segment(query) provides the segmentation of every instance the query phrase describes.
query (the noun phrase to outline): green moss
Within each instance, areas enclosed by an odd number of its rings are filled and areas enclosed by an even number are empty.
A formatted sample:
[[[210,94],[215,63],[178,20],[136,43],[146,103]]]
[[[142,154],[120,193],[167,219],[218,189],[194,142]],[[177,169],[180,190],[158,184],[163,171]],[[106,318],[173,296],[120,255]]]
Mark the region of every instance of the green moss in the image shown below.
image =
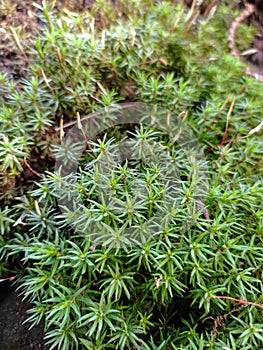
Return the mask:
[[[7,261],[14,259],[22,261],[18,284],[24,296],[33,301],[28,320],[34,325],[45,319],[47,341],[51,349],[188,349],[236,349],[262,348],[261,307],[237,304],[218,295],[258,303],[262,298],[262,174],[262,83],[245,75],[245,65],[228,53],[226,32],[232,19],[228,6],[222,5],[212,17],[199,20],[189,16],[188,10],[168,2],[123,1],[114,6],[108,1],[97,1],[91,11],[77,16],[72,13],[57,13],[48,4],[42,9],[45,28],[29,46],[26,53],[31,57],[26,79],[16,84],[6,75],[0,76],[0,152],[2,172],[19,175],[12,199],[9,195],[2,210],[0,255]],[[150,106],[144,110],[153,119],[145,126],[132,122],[134,110],[129,112],[132,101]],[[82,155],[83,142],[73,143],[73,139],[93,130],[100,122],[108,128],[92,137]],[[254,33],[249,27],[241,26],[243,36],[237,44],[246,48]],[[54,168],[54,161],[73,166],[77,159],[77,168],[69,174]],[[124,151],[129,147],[130,159],[118,159],[116,151],[122,141]],[[113,122],[122,101],[125,122],[117,126]],[[165,196],[164,168],[170,175],[170,185],[173,191]],[[195,148],[194,139],[199,145],[203,157],[194,162]],[[201,188],[202,200],[194,193],[205,177],[206,186]],[[62,117],[68,143],[62,144],[61,123]],[[162,160],[157,164],[148,160],[149,154]],[[159,227],[153,237],[147,233],[152,227]],[[72,135],[68,123],[79,126]],[[64,197],[65,206],[61,209],[58,205]],[[86,115],[93,112],[93,118],[86,119]],[[25,181],[25,186],[19,186],[19,180]],[[183,143],[188,134],[188,147]]]

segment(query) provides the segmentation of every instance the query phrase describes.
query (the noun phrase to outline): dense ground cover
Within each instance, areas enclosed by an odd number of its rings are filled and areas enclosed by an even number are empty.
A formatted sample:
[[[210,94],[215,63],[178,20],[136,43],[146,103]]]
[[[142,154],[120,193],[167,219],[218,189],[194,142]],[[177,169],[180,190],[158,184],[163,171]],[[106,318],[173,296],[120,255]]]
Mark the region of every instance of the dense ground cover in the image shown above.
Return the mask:
[[[44,322],[46,343],[50,349],[247,349],[262,347],[262,207],[263,188],[262,183],[262,102],[263,84],[245,73],[245,64],[229,53],[226,34],[234,16],[238,15],[238,6],[233,6],[234,15],[225,1],[202,15],[194,8],[188,9],[178,2],[124,1],[96,1],[88,11],[77,13],[65,8],[58,13],[50,1],[37,6],[41,27],[39,33],[25,42],[13,32],[14,40],[27,62],[22,78],[13,77],[8,73],[0,73],[1,100],[0,123],[1,191],[0,234],[1,274],[3,278],[16,275],[16,285],[23,296],[32,303],[27,317],[32,326]],[[245,25],[237,35],[237,44],[242,50],[250,47],[256,29]],[[96,132],[98,125],[108,126]]]

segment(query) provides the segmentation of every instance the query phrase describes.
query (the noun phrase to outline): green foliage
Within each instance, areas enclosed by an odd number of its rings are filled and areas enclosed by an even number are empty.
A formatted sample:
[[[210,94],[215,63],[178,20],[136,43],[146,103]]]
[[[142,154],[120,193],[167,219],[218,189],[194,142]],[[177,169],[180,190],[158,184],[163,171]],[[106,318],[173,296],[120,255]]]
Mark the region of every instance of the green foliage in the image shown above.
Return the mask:
[[[38,176],[34,185],[31,180],[22,188],[17,185],[14,197],[6,199],[0,211],[0,255],[4,262],[0,272],[6,273],[7,262],[11,259],[22,262],[18,287],[24,297],[32,302],[28,320],[34,326],[44,319],[47,343],[50,349],[250,349],[263,347],[263,337],[261,328],[262,312],[261,303],[263,291],[262,278],[263,229],[262,210],[263,193],[262,180],[262,83],[244,75],[244,65],[227,53],[226,32],[231,20],[228,7],[221,4],[213,17],[196,21],[182,6],[174,6],[171,2],[121,0],[114,6],[109,1],[97,1],[90,11],[79,15],[67,12],[58,15],[49,3],[43,3],[41,20],[45,22],[45,28],[26,51],[31,58],[26,78],[16,83],[6,75],[0,75],[0,146],[1,172],[26,178],[26,168]],[[209,175],[206,202],[199,203],[193,193],[199,180],[195,169],[177,143],[180,133],[171,131],[172,139],[153,125],[108,128],[107,132],[91,140],[81,158],[77,172],[66,176],[61,169],[53,170],[54,158],[65,164],[81,151],[81,144],[59,146],[59,140],[63,138],[59,125],[61,118],[74,123],[78,117],[100,110],[110,115],[111,108],[118,108],[120,101],[138,101],[151,104],[154,111],[161,107],[193,131],[204,152]],[[180,176],[170,184],[173,195],[169,196],[164,185],[162,164],[147,161],[147,155],[153,146],[161,148],[167,170],[175,166]],[[130,160],[112,163],[119,141],[124,139],[132,156]],[[35,163],[44,160],[44,167],[37,172],[28,166],[31,160]],[[70,196],[72,207],[59,208],[58,201],[66,200]],[[241,300],[238,304],[220,295]],[[243,27],[247,39],[252,30]],[[254,304],[243,304],[244,299]]]

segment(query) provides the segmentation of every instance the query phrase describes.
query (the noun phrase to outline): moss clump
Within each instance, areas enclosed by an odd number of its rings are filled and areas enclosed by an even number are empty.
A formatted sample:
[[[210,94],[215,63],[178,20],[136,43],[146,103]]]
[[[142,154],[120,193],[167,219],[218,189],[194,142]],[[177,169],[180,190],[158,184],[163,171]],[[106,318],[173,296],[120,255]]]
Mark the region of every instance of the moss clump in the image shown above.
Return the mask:
[[[46,340],[51,349],[202,349],[262,348],[261,310],[262,288],[262,169],[262,84],[244,73],[244,65],[228,53],[226,32],[232,19],[227,6],[221,4],[213,16],[199,20],[183,7],[166,2],[140,1],[129,2],[122,0],[113,5],[107,1],[97,1],[89,12],[77,15],[66,10],[57,14],[49,4],[44,3],[41,18],[46,27],[25,51],[30,58],[26,79],[16,83],[5,74],[0,77],[1,100],[0,151],[2,173],[17,179],[2,195],[4,204],[1,209],[1,258],[8,263],[20,260],[18,287],[32,303],[28,320],[34,325],[45,319]],[[132,119],[138,105],[146,106],[141,121]],[[100,122],[108,127],[95,134],[91,132]],[[124,145],[124,157],[117,158],[120,144]],[[73,166],[67,174],[59,165]],[[116,115],[124,118],[126,122],[116,123]],[[196,144],[202,157],[196,158]],[[1,271],[8,267],[5,263]]]

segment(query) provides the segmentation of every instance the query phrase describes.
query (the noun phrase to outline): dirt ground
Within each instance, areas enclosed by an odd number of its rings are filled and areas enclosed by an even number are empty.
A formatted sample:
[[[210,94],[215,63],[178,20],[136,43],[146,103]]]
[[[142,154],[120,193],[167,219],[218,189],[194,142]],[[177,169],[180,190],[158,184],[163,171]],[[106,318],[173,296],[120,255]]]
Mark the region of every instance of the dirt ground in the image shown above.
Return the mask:
[[[26,74],[26,63],[23,54],[23,48],[20,48],[20,37],[29,38],[35,35],[37,30],[43,25],[36,15],[39,11],[33,4],[33,0],[0,0],[0,72],[5,73],[17,80],[21,79]],[[43,337],[43,326],[34,327],[32,330],[28,330],[28,325],[23,323],[27,316],[26,311],[29,307],[28,302],[24,302],[12,286],[8,283],[0,282],[0,350],[35,350],[40,349],[44,350],[49,348],[44,346]],[[57,8],[65,6],[69,9],[75,11],[86,10],[92,6],[93,0],[59,0]],[[263,33],[263,19],[263,7],[262,12],[258,12],[257,16],[253,20],[257,22],[261,33]],[[35,0],[35,3],[41,5],[43,0]],[[263,64],[263,44],[260,48],[262,52],[262,66]],[[257,42],[262,44],[262,35]]]
[[[49,348],[44,346],[43,335],[43,325],[37,326],[30,330],[28,328],[30,324],[22,324],[28,316],[26,312],[29,307],[29,303],[22,301],[22,299],[10,284],[2,282],[0,288],[0,350],[46,350]]]
[[[32,5],[32,1],[20,0],[0,0],[0,71],[8,73],[14,77],[12,78],[18,79],[24,74],[25,68],[25,61],[18,44],[21,37],[28,38],[34,34],[39,24],[37,19],[34,15],[38,10]],[[36,3],[40,4],[42,0],[36,0]]]

